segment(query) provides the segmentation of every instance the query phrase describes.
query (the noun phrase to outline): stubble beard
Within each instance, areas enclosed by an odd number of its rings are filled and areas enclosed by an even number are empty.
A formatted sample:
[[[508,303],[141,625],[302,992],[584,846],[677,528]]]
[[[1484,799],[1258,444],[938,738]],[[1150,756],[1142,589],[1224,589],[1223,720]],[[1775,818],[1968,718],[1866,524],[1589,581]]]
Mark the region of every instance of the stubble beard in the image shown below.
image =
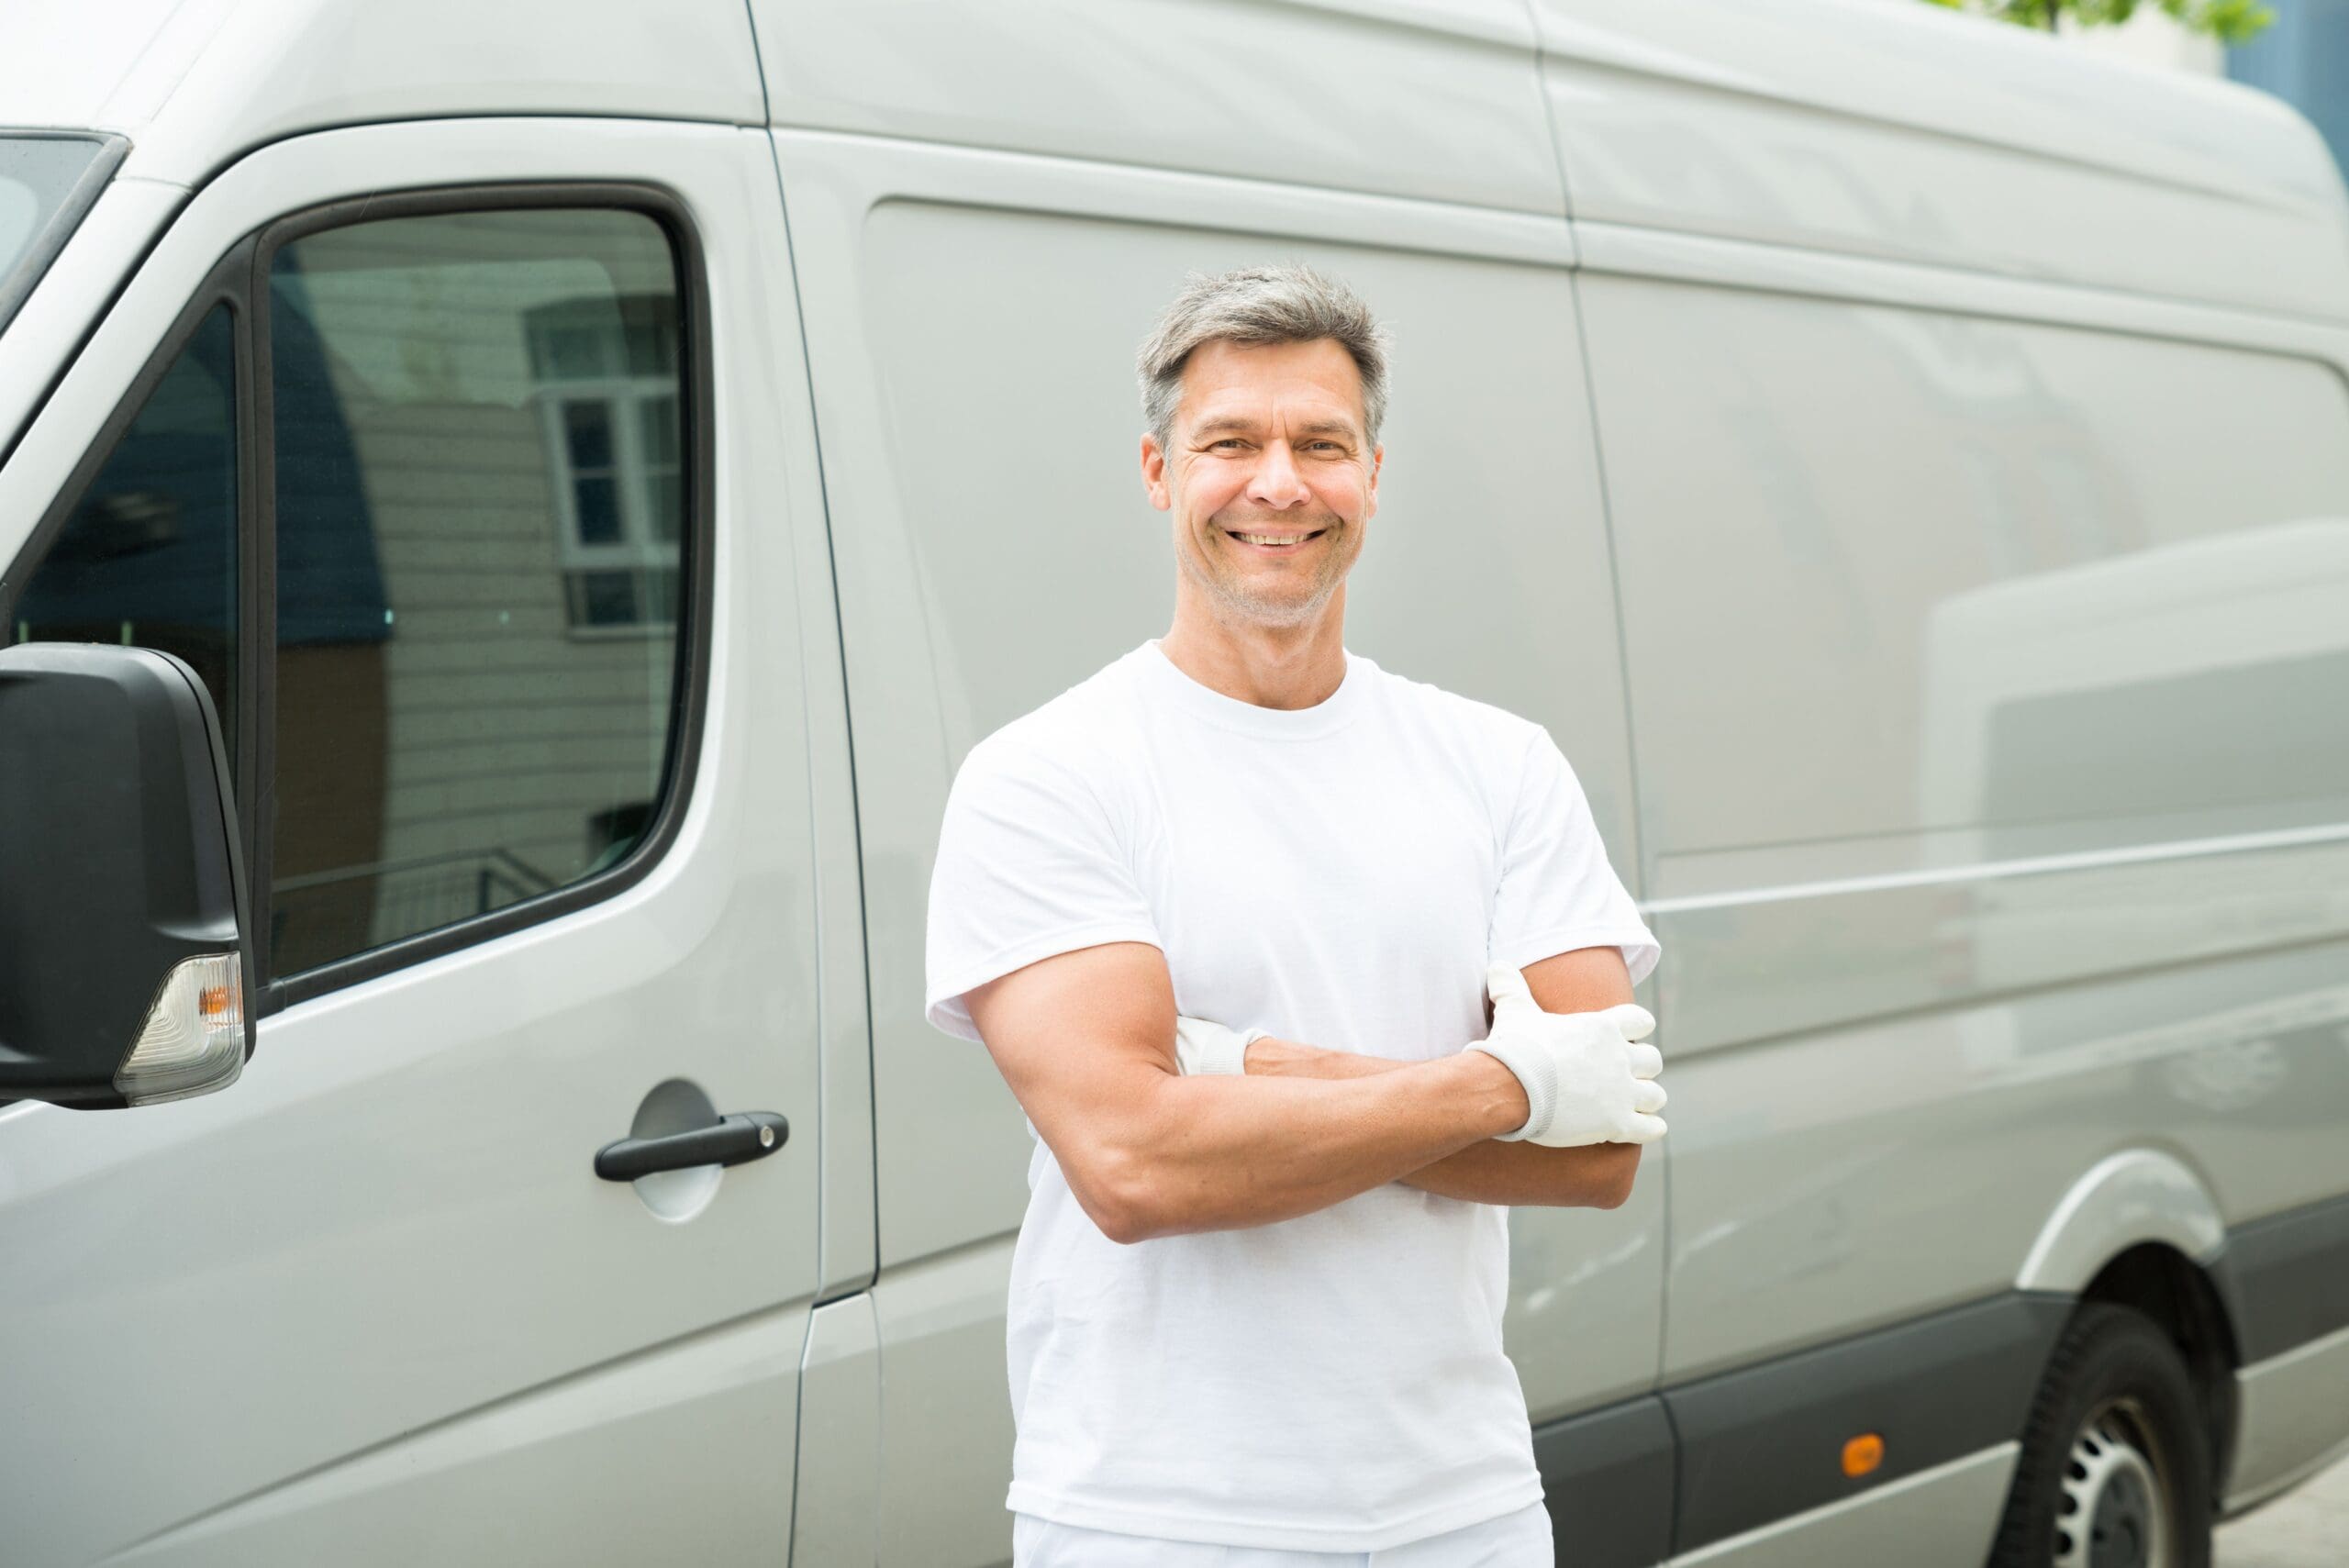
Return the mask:
[[[1333,517],[1322,525],[1326,536],[1315,548],[1323,548],[1324,557],[1309,592],[1300,597],[1261,594],[1253,590],[1245,573],[1235,571],[1218,572],[1214,551],[1245,549],[1236,543],[1227,544],[1222,527],[1211,519],[1203,525],[1205,538],[1193,535],[1194,550],[1181,552],[1181,566],[1193,584],[1206,594],[1218,618],[1263,626],[1294,627],[1308,624],[1321,613],[1343,579],[1342,562],[1339,552],[1342,526]]]

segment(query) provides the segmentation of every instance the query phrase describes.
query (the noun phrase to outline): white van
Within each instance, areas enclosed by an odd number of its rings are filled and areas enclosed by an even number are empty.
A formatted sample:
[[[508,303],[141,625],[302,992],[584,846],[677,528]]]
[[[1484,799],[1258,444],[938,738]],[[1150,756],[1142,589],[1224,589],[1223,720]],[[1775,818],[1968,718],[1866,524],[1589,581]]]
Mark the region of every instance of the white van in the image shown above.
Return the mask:
[[[1522,713],[1558,738],[1666,955],[1643,994],[1670,1063],[1673,1131],[1619,1210],[1515,1209],[1508,1328],[1564,1560],[1584,1566],[2202,1564],[2211,1519],[2286,1490],[2349,1441],[2349,240],[2343,182],[2307,121],[2244,88],[2145,72],[1907,0],[674,0],[665,6],[432,0],[32,0],[0,28],[0,1562],[18,1565],[748,1562],[964,1568],[1009,1557],[1004,1298],[1030,1145],[990,1060],[922,1021],[923,899],[947,786],[969,746],[1165,626],[1170,566],[1136,477],[1132,348],[1186,272],[1298,257],[1344,276],[1397,331],[1381,517],[1350,595],[1352,643],[1386,667]]]

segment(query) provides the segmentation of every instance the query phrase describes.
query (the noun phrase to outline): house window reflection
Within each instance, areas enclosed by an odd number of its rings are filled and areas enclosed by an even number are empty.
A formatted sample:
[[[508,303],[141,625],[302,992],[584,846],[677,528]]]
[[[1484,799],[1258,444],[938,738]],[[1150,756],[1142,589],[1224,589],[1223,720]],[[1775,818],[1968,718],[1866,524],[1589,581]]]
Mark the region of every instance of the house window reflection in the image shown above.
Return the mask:
[[[683,490],[674,298],[638,295],[564,300],[530,311],[527,324],[540,420],[553,474],[567,619],[574,635],[673,628],[676,617]]]

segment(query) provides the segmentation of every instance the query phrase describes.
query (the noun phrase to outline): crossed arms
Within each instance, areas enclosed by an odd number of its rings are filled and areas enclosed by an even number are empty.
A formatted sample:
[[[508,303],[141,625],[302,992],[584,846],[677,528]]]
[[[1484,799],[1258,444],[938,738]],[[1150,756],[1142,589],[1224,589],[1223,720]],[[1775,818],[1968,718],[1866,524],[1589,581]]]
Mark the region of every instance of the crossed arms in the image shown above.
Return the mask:
[[[1147,943],[1112,942],[1046,958],[972,990],[965,999],[973,1020],[1012,1091],[1056,1158],[1079,1205],[1112,1241],[1256,1226],[1311,1213],[1391,1181],[1442,1195],[1492,1204],[1614,1207],[1629,1196],[1641,1150],[1623,1143],[1558,1149],[1493,1139],[1523,1124],[1530,1108],[1511,1070],[1480,1050],[1410,1063],[1266,1038],[1249,1048],[1246,1075],[1180,1075],[1174,1045],[1176,1010],[1163,953]],[[1523,969],[1534,998],[1548,1012],[1587,1012],[1632,999],[1620,951],[1607,946],[1558,953]]]

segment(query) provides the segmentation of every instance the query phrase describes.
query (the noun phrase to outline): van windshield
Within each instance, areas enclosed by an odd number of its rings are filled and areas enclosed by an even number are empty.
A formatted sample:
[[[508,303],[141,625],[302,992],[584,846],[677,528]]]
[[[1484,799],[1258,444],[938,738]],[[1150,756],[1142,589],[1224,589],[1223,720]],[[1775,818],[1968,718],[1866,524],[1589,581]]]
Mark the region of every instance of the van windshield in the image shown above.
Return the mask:
[[[19,134],[0,135],[0,332],[4,330],[117,164],[125,147],[121,138],[76,133]]]

